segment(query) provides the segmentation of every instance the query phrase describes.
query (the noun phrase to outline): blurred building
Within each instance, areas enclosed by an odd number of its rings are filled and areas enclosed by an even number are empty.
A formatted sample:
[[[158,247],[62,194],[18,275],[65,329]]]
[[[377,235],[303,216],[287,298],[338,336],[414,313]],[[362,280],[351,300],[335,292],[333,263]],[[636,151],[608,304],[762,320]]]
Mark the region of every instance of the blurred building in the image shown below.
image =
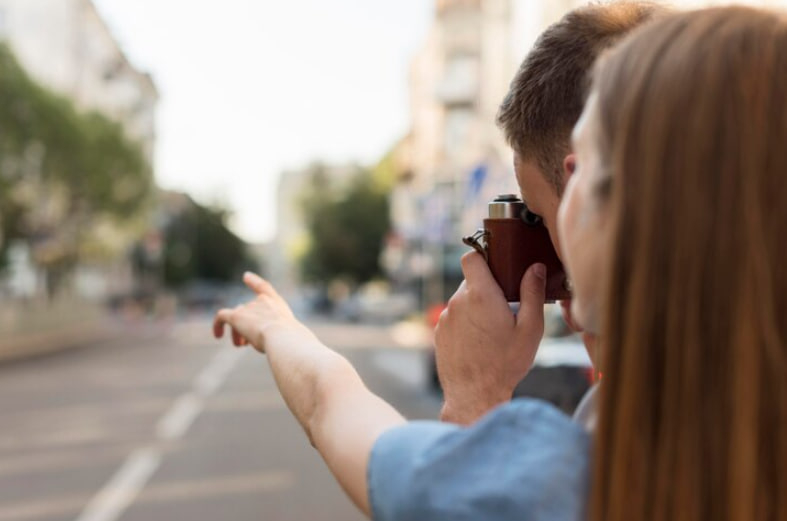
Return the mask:
[[[149,163],[153,166],[156,140],[155,121],[158,92],[150,75],[133,66],[90,0],[0,0],[0,39],[7,42],[21,64],[36,81],[55,92],[72,100],[79,109],[97,111],[121,124],[127,136],[140,145]],[[89,233],[109,257],[97,263],[83,263],[74,271],[74,288],[79,296],[100,300],[108,294],[129,291],[133,282],[130,266],[124,256],[141,230],[117,227],[110,221],[95,221]],[[36,272],[25,243],[16,244],[11,273]],[[10,293],[22,296],[32,296],[41,290],[40,276],[31,278],[25,287]],[[140,228],[153,217],[139,216]]]
[[[280,174],[277,190],[276,234],[267,251],[268,270],[267,277],[285,292],[291,292],[295,286],[297,279],[297,268],[292,261],[305,251],[308,239],[307,233],[299,207],[299,201],[300,195],[308,183],[308,172],[305,168],[301,170],[289,170]]]
[[[459,256],[465,251],[460,238],[479,227],[486,210],[486,203],[498,193],[517,193],[509,149],[495,123],[496,113],[522,57],[544,27],[559,17],[571,5],[568,1],[498,0],[437,0],[433,23],[421,49],[413,58],[409,79],[411,131],[399,148],[401,174],[392,196],[392,216],[396,239],[388,246],[396,251],[388,257],[399,260],[398,266],[387,266],[402,283],[425,281],[422,291],[425,305],[444,300],[452,292],[460,279]]]
[[[333,188],[339,189],[350,181],[359,171],[359,167],[353,164],[333,165],[314,164],[304,168],[288,170],[281,173],[278,183],[277,194],[276,237],[265,247],[266,275],[284,294],[292,294],[298,286],[300,277],[298,261],[307,251],[310,239],[301,208],[306,191],[310,189],[315,173],[319,172]]]
[[[424,306],[446,300],[460,280],[459,257],[466,250],[460,238],[477,229],[486,213],[486,203],[498,193],[518,193],[512,166],[512,154],[495,122],[496,113],[520,64],[539,35],[571,9],[589,3],[585,0],[435,0],[435,17],[422,46],[412,59],[409,82],[411,129],[397,149],[399,177],[392,196],[392,218],[395,234],[389,245],[387,268],[395,279],[420,285]],[[721,0],[676,0],[669,4],[689,8],[729,3]],[[787,0],[749,0],[741,3],[787,8]]]
[[[141,144],[150,162],[153,161],[155,142],[155,112],[159,94],[150,75],[139,70],[131,64],[90,0],[0,0],[0,37],[8,42],[22,65],[37,81],[74,101],[80,108],[99,111],[122,124],[130,137]]]

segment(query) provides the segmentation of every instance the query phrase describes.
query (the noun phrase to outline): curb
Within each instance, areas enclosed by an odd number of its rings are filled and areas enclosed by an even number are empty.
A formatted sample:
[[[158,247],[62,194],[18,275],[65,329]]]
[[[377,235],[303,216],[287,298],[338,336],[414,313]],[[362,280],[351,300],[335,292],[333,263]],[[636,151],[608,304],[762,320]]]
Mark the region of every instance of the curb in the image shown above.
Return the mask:
[[[35,356],[63,351],[93,343],[109,340],[117,335],[116,331],[107,323],[83,323],[55,330],[15,335],[8,338],[3,338],[0,347],[0,362],[12,361]]]

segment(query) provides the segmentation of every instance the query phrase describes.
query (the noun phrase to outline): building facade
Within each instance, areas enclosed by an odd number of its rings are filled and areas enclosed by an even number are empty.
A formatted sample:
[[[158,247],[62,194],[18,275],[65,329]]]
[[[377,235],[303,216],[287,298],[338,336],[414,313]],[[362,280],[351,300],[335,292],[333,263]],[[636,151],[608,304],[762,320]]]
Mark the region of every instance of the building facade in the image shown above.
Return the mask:
[[[130,63],[116,40],[90,0],[0,0],[0,38],[8,42],[22,65],[40,83],[71,99],[82,109],[98,111],[122,124],[128,135],[141,144],[149,161],[153,163],[156,136],[155,129],[155,112],[159,94],[150,75],[137,69]]]
[[[421,48],[412,59],[409,82],[411,129],[401,146],[400,178],[392,196],[392,219],[397,240],[393,242],[397,251],[390,255],[401,263],[394,270],[399,278],[423,281],[422,303],[425,307],[444,301],[453,291],[460,280],[459,257],[466,250],[460,239],[479,227],[486,212],[486,203],[499,193],[518,193],[512,166],[512,154],[495,122],[496,113],[521,62],[540,34],[571,9],[587,4],[587,0],[436,0],[434,20]],[[677,0],[669,3],[680,8],[693,8],[730,3],[722,0]],[[786,8],[787,0],[746,0],[743,4]]]
[[[435,18],[423,45],[412,60],[409,81],[411,129],[402,145],[400,167],[401,175],[392,195],[392,220],[396,239],[391,246],[398,250],[389,257],[399,259],[400,266],[391,266],[398,280],[418,286],[424,307],[445,300],[461,279],[459,256],[465,251],[460,238],[478,228],[486,210],[486,203],[497,194],[517,192],[509,150],[495,123],[496,113],[526,47],[533,43],[514,29],[520,19],[535,20],[535,14],[546,20],[548,14],[528,12],[534,4],[549,5],[553,3],[509,0],[438,0],[435,5]],[[530,32],[536,35],[543,23],[537,23]]]
[[[295,295],[301,282],[299,262],[310,246],[310,234],[303,216],[304,195],[313,188],[314,176],[318,175],[327,181],[331,190],[343,191],[361,170],[357,164],[324,164],[316,163],[299,169],[293,169],[282,172],[278,180],[277,193],[276,235],[265,250],[266,270],[265,276],[273,282],[279,291],[286,295]]]

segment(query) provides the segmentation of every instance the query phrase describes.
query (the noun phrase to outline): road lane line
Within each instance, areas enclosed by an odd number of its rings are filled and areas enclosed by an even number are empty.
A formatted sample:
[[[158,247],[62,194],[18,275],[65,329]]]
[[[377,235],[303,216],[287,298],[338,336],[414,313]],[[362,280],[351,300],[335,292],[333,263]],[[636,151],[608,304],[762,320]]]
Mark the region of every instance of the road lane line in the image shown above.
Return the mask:
[[[409,386],[416,387],[420,387],[425,385],[428,377],[426,363],[423,356],[420,352],[410,351],[385,351],[374,354],[372,358],[372,364],[375,368]]]
[[[226,349],[218,352],[211,361],[197,376],[194,381],[194,387],[200,396],[206,397],[215,393],[223,384],[241,357],[245,354],[246,350],[240,350]]]
[[[159,466],[161,462],[161,456],[159,452],[151,448],[144,448],[131,453],[116,473],[104,487],[90,502],[77,519],[77,521],[115,521],[129,507]]]
[[[160,465],[162,458],[161,451],[151,447],[147,447],[133,452],[107,484],[91,501],[75,521],[115,521],[130,506]],[[223,350],[218,352],[208,364],[192,381],[192,390],[179,397],[156,424],[156,439],[169,441],[182,438],[205,407],[204,399],[216,393],[224,383],[246,350]]]
[[[181,501],[187,501],[197,497],[203,500],[218,498],[225,500],[234,495],[261,494],[277,494],[294,488],[297,482],[295,474],[288,470],[270,470],[264,472],[206,477],[202,479],[194,479],[171,481],[154,484],[149,482],[134,500],[134,505],[151,505]],[[80,493],[64,495],[39,497],[15,502],[3,502],[0,506],[0,521],[38,521],[55,518],[60,519],[74,511],[84,507],[85,501]]]
[[[156,428],[156,434],[158,438],[165,440],[173,440],[181,438],[187,431],[197,417],[202,411],[204,407],[203,401],[193,393],[187,393],[176,400],[172,407],[169,410],[159,421]]]
[[[164,440],[172,440],[181,438],[185,434],[204,408],[204,399],[216,393],[227,379],[244,352],[240,350],[222,350],[217,353],[209,363],[193,380],[193,388],[195,392],[188,392],[177,399],[173,405],[157,424],[157,437]]]

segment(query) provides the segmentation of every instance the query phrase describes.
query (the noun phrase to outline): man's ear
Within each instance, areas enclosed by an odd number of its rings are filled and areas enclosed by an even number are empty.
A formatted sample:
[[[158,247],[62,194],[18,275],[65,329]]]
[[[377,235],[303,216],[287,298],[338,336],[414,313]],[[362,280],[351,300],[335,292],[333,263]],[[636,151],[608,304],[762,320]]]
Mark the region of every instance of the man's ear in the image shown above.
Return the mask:
[[[576,166],[576,157],[574,153],[569,153],[571,154],[566,155],[563,161],[563,173],[562,171],[564,185],[568,180],[573,174],[575,170]]]

